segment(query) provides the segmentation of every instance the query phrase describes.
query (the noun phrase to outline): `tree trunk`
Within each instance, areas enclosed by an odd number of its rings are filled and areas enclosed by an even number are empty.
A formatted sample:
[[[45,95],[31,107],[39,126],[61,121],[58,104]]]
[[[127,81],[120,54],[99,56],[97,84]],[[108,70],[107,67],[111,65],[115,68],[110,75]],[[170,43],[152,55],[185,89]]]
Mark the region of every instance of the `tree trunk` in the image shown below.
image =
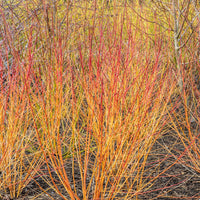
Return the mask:
[[[176,10],[177,6],[178,3],[179,5],[179,0],[173,0],[173,9],[174,25],[174,41],[175,55],[177,71],[177,79],[180,90],[182,93],[183,87],[183,83],[181,67],[180,50],[179,43],[178,38],[179,40],[179,22],[177,16]]]

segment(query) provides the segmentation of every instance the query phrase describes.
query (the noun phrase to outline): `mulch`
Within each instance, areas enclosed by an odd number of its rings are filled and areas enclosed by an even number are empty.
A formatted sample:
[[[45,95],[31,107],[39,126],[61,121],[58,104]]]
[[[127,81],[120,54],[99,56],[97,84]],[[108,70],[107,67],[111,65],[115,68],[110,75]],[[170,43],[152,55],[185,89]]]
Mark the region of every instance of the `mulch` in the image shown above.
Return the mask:
[[[188,166],[188,163],[192,165],[188,159],[187,155],[183,153],[185,149],[177,135],[178,134],[172,132],[164,135],[159,139],[156,142],[151,149],[151,153],[148,158],[146,167],[146,171],[144,174],[144,180],[147,182],[158,176],[153,183],[154,183],[146,192],[145,190],[138,196],[138,200],[149,200],[153,199],[162,200],[171,200],[175,199],[186,200],[200,200],[200,173],[196,171],[191,167]],[[31,199],[42,200],[47,200],[51,199],[58,200],[63,200],[53,189],[49,189],[49,186],[40,176],[33,181],[31,181],[23,191],[21,195],[17,200],[27,200]],[[58,186],[61,191],[63,195],[70,199],[62,185]],[[66,170],[69,177],[72,179],[70,166],[66,166]],[[43,188],[48,194],[42,193],[40,188],[38,186],[35,181]],[[82,199],[81,186],[78,190],[79,199]],[[77,181],[81,178],[78,170],[76,176]],[[10,200],[9,195],[5,195],[3,200]],[[52,174],[56,180],[59,181],[57,175],[53,173]],[[123,199],[122,195],[121,197],[117,197],[114,199]],[[181,156],[182,155],[181,159],[177,159]],[[47,195],[49,194],[52,198]],[[48,180],[48,177],[45,178]],[[45,172],[45,165],[44,170]]]

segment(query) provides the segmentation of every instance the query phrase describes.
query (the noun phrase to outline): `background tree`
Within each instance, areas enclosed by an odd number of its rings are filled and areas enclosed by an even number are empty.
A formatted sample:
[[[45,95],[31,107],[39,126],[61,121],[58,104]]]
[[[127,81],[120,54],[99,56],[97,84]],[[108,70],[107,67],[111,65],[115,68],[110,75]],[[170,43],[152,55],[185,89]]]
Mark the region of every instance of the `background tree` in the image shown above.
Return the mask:
[[[174,58],[176,69],[176,76],[179,87],[181,92],[183,89],[183,73],[182,68],[184,63],[182,61],[181,56],[183,48],[188,44],[194,34],[198,32],[198,39],[200,34],[199,31],[199,2],[194,0],[152,0],[148,1],[144,1],[143,4],[147,7],[151,7],[148,12],[152,12],[156,13],[157,19],[148,19],[146,11],[144,16],[140,16],[148,22],[153,23],[159,24],[160,28],[164,30],[169,30],[171,33],[171,38],[173,43],[174,51]],[[199,43],[197,38],[195,38],[196,42],[196,47],[198,50],[198,45]]]

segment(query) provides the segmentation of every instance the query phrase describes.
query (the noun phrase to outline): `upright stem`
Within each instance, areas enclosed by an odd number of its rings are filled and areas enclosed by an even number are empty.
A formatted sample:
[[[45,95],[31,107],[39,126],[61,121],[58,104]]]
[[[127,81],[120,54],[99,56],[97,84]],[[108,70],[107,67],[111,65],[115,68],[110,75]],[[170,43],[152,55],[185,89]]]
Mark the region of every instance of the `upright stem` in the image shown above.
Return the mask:
[[[180,91],[184,90],[183,89],[183,83],[181,69],[180,51],[179,44],[178,45],[179,34],[179,22],[177,18],[176,9],[176,4],[178,3],[177,0],[173,0],[173,9],[174,25],[174,42],[175,54],[177,70],[178,78],[177,76],[178,82],[178,84],[180,88]]]

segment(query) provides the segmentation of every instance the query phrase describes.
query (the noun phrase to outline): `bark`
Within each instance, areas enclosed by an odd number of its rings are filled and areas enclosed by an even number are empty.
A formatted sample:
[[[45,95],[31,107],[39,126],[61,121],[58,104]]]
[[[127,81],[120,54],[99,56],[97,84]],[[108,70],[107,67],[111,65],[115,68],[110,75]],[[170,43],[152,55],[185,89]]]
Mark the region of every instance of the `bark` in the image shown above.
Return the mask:
[[[177,15],[177,10],[176,12],[177,5],[179,2],[179,0],[177,1],[178,0],[173,0],[173,9],[174,25],[174,40],[175,56],[176,61],[177,73],[178,77],[177,78],[178,84],[180,88],[181,92],[183,89],[183,82],[181,68],[180,51],[179,43],[178,39],[179,41],[179,21]]]

